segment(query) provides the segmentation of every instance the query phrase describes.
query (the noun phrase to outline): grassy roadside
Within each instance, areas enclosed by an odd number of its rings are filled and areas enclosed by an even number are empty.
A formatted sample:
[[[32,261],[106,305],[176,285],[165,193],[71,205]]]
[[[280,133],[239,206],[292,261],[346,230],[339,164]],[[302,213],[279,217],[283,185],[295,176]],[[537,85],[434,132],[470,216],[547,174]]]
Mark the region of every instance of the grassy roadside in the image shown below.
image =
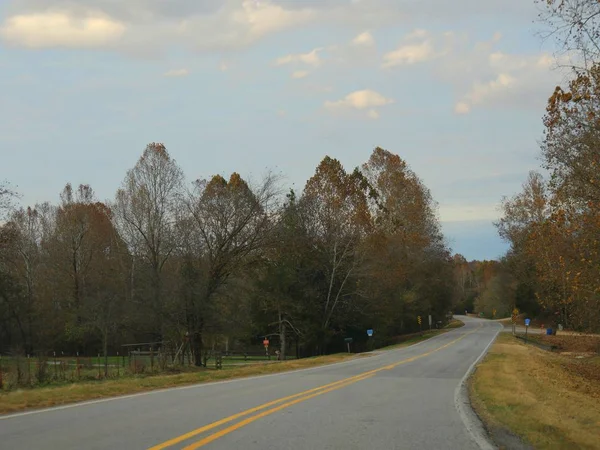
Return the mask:
[[[51,386],[32,389],[24,389],[0,393],[0,414],[9,413],[32,408],[40,408],[60,405],[82,401],[118,396],[166,388],[252,376],[269,374],[324,365],[343,361],[349,359],[367,356],[363,354],[355,354],[342,353],[331,355],[287,361],[270,364],[258,364],[239,367],[225,367],[221,370],[205,370],[166,375],[139,376],[135,377],[91,382],[80,382],[67,385]]]
[[[501,334],[482,363],[477,368],[470,381],[469,388],[473,407],[485,424],[495,442],[502,448],[518,449],[523,448],[550,449],[600,449],[598,434],[600,427],[600,356],[575,358],[571,355],[551,353],[521,342],[508,334]]]
[[[393,350],[415,344],[433,337],[447,332],[453,329],[459,328],[464,326],[464,322],[456,319],[452,319],[449,324],[445,327],[441,329],[432,330],[428,330],[421,333],[417,333],[401,336],[402,341],[396,344],[384,347],[377,350],[381,351]]]

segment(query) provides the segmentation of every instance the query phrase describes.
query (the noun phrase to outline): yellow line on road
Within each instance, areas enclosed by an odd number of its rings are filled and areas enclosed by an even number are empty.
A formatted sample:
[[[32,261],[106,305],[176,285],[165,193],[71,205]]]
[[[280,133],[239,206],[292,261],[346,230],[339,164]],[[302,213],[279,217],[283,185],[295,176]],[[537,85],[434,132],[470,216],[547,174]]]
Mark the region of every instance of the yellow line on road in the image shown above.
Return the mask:
[[[183,450],[194,450],[249,424],[259,419],[279,411],[288,407],[326,393],[343,388],[357,382],[374,376],[376,373],[370,373],[330,388],[322,390],[312,394],[299,398],[262,412],[241,421],[233,425],[212,434],[190,445],[186,446]]]
[[[212,429],[253,413],[275,405],[285,401],[294,399],[318,391],[334,386],[342,384],[367,375],[373,374],[381,369],[376,369],[376,370],[364,373],[314,388],[296,394],[281,398],[235,414],[194,430],[148,449],[149,450],[161,450],[181,442],[204,432]]]
[[[268,408],[283,402],[288,402],[281,405],[258,414],[213,434],[185,448],[184,450],[192,450],[200,447],[263,417],[293,405],[325,393],[341,388],[370,377],[383,370],[390,370],[400,365],[405,364],[430,355],[454,344],[476,331],[483,326],[479,325],[476,329],[464,334],[458,338],[431,351],[409,358],[399,361],[390,365],[369,371],[331,383],[327,384],[269,402],[258,406],[224,418],[194,430],[152,447],[147,450],[162,450],[237,419]]]

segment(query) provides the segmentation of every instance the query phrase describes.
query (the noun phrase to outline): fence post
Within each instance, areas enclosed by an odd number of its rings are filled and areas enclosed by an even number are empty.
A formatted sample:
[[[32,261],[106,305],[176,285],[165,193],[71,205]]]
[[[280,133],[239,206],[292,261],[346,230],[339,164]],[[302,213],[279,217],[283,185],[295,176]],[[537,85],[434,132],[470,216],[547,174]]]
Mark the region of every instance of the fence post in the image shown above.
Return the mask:
[[[28,385],[31,385],[31,375],[30,360],[30,356],[31,355],[27,354],[27,361],[28,379]]]
[[[76,355],[76,365],[77,379],[80,380],[80,365],[79,352],[77,352]]]
[[[100,380],[101,376],[101,369],[100,358],[100,354],[99,352],[97,356],[98,360],[97,358],[98,368],[98,377]]]
[[[2,358],[0,354],[0,390],[4,389],[3,388],[3,380],[2,363]]]
[[[120,370],[119,357],[119,353],[117,350],[116,368],[117,366],[117,379],[120,375]]]
[[[153,372],[154,366],[154,355],[152,346],[150,346],[150,350],[151,368],[151,372]]]
[[[54,361],[54,365],[55,379],[58,379],[57,364],[56,357],[56,353],[57,352],[53,351]]]

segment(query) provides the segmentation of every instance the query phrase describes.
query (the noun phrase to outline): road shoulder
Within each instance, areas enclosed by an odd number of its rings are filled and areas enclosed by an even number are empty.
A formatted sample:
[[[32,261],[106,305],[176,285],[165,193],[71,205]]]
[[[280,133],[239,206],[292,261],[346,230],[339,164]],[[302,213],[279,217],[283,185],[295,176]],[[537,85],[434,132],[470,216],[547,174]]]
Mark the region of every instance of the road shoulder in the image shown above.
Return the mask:
[[[597,431],[600,425],[600,356],[576,357],[581,355],[552,353],[524,343],[510,335],[502,333],[476,369],[469,383],[469,392],[472,406],[482,421],[490,437],[499,448],[516,449],[570,449],[575,448],[600,449],[600,443],[597,438]]]

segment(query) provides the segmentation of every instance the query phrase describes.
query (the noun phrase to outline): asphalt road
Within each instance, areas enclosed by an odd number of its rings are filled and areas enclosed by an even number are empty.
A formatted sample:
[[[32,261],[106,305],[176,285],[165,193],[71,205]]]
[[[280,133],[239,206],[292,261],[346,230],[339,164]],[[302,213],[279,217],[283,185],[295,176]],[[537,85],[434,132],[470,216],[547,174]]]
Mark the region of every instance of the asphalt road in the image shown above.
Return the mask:
[[[1,450],[24,449],[177,449],[186,448],[262,450],[338,449],[343,450],[362,449],[453,449],[464,450],[488,448],[482,439],[480,427],[469,419],[471,415],[461,394],[465,375],[500,330],[500,324],[488,321],[463,317],[465,326],[407,348],[380,352],[341,363],[288,373],[166,390],[45,410],[0,417],[0,446]]]

